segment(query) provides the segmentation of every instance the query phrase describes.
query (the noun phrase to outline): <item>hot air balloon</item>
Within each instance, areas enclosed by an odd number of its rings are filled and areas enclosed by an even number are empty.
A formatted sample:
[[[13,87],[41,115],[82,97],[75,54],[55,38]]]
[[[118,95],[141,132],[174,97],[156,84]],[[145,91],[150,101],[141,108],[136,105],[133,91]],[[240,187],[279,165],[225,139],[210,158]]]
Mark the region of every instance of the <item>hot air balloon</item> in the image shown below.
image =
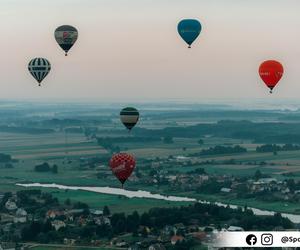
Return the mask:
[[[270,90],[270,92],[271,94],[274,87],[275,87],[282,77],[284,72],[284,69],[281,63],[277,61],[273,60],[267,60],[262,63],[259,68],[259,74],[261,78]]]
[[[139,117],[139,113],[138,110],[132,107],[127,107],[123,109],[122,109],[120,113],[120,119],[121,121],[124,125],[129,131],[135,126],[138,121]]]
[[[117,178],[118,178],[122,185],[122,189],[123,187],[123,185],[130,176],[132,173],[135,167],[136,163],[134,158],[132,155],[125,153],[119,153],[113,155],[109,163],[109,165],[112,171]]]
[[[39,85],[40,87],[41,85],[41,83],[46,76],[47,76],[51,69],[51,65],[49,61],[47,59],[43,58],[35,58],[31,60],[28,65],[28,69],[32,76],[38,81]]]
[[[76,28],[72,26],[68,25],[62,25],[56,29],[54,35],[56,40],[59,45],[65,52],[65,56],[67,56],[68,52],[74,44],[76,41],[78,37],[78,32]]]
[[[202,29],[201,23],[197,20],[193,19],[184,19],[179,22],[177,29],[179,34],[185,42],[189,45],[188,48],[191,48],[192,43],[194,42],[199,35]]]

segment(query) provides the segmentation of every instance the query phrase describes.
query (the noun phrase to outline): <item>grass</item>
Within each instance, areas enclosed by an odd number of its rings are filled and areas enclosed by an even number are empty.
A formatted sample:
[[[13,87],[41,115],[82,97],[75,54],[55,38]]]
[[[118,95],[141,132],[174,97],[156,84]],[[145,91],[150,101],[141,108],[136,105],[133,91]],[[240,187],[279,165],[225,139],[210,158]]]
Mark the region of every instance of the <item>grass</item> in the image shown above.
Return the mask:
[[[95,208],[102,209],[106,205],[108,205],[110,209],[113,213],[118,212],[123,212],[127,214],[131,214],[132,212],[137,211],[141,213],[147,211],[151,208],[156,207],[171,207],[192,204],[188,202],[171,202],[162,200],[158,200],[137,198],[132,198],[130,199],[123,196],[103,194],[96,193],[83,191],[56,191],[50,190],[46,190],[51,192],[53,196],[57,197],[62,204],[66,199],[70,198],[72,202],[80,201],[89,204],[90,208]]]
[[[114,176],[104,179],[96,179],[97,170],[80,170],[78,161],[74,161],[70,164],[64,164],[66,143],[64,133],[59,132],[49,135],[33,135],[6,133],[1,133],[0,152],[12,154],[13,157],[19,159],[20,163],[15,163],[12,169],[0,169],[0,192],[22,190],[14,184],[20,182],[31,182],[54,183],[77,186],[109,186],[120,187]],[[281,173],[285,171],[293,172],[296,178],[300,178],[300,151],[280,152],[275,156],[271,153],[256,153],[254,150],[257,145],[245,140],[209,137],[204,139],[204,145],[200,146],[197,142],[199,138],[174,138],[174,144],[165,144],[159,142],[120,144],[121,148],[126,148],[139,159],[153,157],[164,157],[189,154],[198,152],[205,148],[217,145],[233,145],[240,144],[248,149],[248,153],[228,155],[201,156],[200,161],[211,160],[221,161],[233,159],[244,164],[228,165],[204,165],[176,168],[181,172],[191,171],[197,168],[204,168],[210,174],[229,174],[243,176],[252,176],[257,169],[278,178],[282,178]],[[131,199],[121,198],[117,196],[80,191],[61,191],[50,189],[44,190],[50,192],[62,202],[69,198],[73,201],[79,201],[87,203],[91,208],[102,208],[107,204],[113,212],[121,212],[130,213],[136,210],[140,212],[146,211],[153,207],[165,207],[185,205],[185,203],[146,199]],[[73,159],[85,156],[98,156],[107,152],[93,142],[89,141],[81,134],[68,134],[68,157]],[[299,210],[297,204],[289,204],[285,207],[283,202],[274,203],[260,202],[252,200],[227,199],[222,196],[210,195],[198,195],[203,199],[217,201],[229,202],[233,204],[242,205],[246,203],[250,206],[263,209],[294,213]],[[45,161],[58,165],[59,174],[45,173],[38,173],[33,170],[34,166]],[[133,185],[130,181],[125,185],[129,190],[138,188],[152,191],[156,193],[163,193],[164,191],[151,186],[145,186]],[[244,165],[250,161],[274,163],[274,166]],[[175,192],[173,195],[189,196],[187,194],[179,194]],[[183,151],[184,146],[187,150]]]
[[[58,246],[51,246],[41,245],[39,246],[31,247],[31,249],[38,250],[58,250],[56,249],[63,250],[114,250],[119,248],[103,247],[76,247]]]
[[[227,195],[222,195],[200,194],[196,194],[198,195],[193,195],[198,198],[196,199],[203,200],[204,200],[212,202],[222,202],[220,203],[235,205],[243,207],[246,205],[246,206],[256,208],[263,210],[274,211],[284,213],[300,214],[299,206],[300,205],[296,203],[280,202],[265,202],[254,199],[243,199],[233,198]]]

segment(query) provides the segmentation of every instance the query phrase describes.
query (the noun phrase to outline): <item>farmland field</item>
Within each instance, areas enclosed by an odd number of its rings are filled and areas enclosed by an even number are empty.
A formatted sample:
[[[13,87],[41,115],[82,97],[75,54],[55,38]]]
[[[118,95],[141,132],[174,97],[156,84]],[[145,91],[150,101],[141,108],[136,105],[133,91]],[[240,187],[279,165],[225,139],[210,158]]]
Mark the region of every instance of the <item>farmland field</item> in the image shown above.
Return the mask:
[[[239,138],[235,135],[229,136],[226,129],[220,131],[209,128],[212,126],[221,126],[220,120],[225,119],[231,120],[234,127],[233,135],[240,120],[244,127],[244,121],[250,117],[252,122],[271,123],[279,120],[284,121],[282,112],[252,111],[247,114],[237,111],[195,111],[196,107],[191,106],[191,111],[181,118],[180,104],[177,111],[168,111],[168,107],[162,111],[146,108],[138,128],[129,133],[120,124],[117,115],[118,108],[111,108],[103,111],[95,110],[85,111],[87,107],[82,104],[67,111],[67,109],[60,113],[49,112],[57,107],[41,107],[37,116],[34,112],[24,111],[25,117],[14,117],[2,122],[2,126],[6,126],[13,120],[13,132],[7,131],[8,127],[0,128],[0,153],[9,154],[16,160],[9,168],[0,163],[0,192],[21,190],[15,183],[54,183],[73,186],[101,186],[120,187],[119,183],[111,173],[108,166],[108,160],[111,154],[109,150],[98,143],[96,138],[134,138],[134,136],[157,139],[129,142],[121,139],[117,144],[121,151],[129,152],[137,158],[137,170],[143,171],[146,175],[151,173],[149,167],[144,161],[158,161],[169,158],[183,157],[196,164],[170,165],[162,168],[169,171],[186,174],[202,167],[210,175],[229,175],[245,177],[253,176],[256,171],[260,170],[265,174],[282,180],[286,178],[283,174],[291,174],[295,180],[300,180],[300,150],[272,153],[274,152],[256,153],[256,147],[263,145],[250,138]],[[50,192],[62,202],[68,199],[84,202],[94,208],[101,208],[106,204],[115,212],[145,211],[152,207],[165,207],[186,204],[181,202],[170,202],[146,199],[128,199],[114,195],[97,194],[80,191],[61,191],[50,189],[42,190]],[[273,203],[266,203],[255,200],[230,199],[217,195],[208,196],[186,192],[171,190],[165,186],[145,185],[129,180],[125,185],[125,189],[134,190],[141,189],[156,193],[194,197],[215,201],[229,201],[234,204],[243,205],[247,204],[257,208],[273,209],[280,211],[298,212],[297,203],[285,205],[281,202]],[[244,147],[248,152],[238,153],[192,156],[203,150],[217,146],[230,147],[237,145]],[[36,172],[33,167],[44,162],[58,166],[58,173],[45,172]],[[164,134],[169,135],[175,128],[180,130],[172,138],[172,143],[163,142]],[[190,125],[193,130],[195,126],[204,126],[204,130],[200,130],[192,136],[186,134]],[[101,159],[92,167],[88,167],[88,159],[97,158]],[[84,131],[91,127],[96,130],[93,137],[89,137]],[[295,130],[298,125],[294,123],[287,123],[291,130]],[[199,139],[203,140],[204,144],[199,144]],[[66,129],[73,130],[66,133]],[[47,129],[52,131],[43,131]]]

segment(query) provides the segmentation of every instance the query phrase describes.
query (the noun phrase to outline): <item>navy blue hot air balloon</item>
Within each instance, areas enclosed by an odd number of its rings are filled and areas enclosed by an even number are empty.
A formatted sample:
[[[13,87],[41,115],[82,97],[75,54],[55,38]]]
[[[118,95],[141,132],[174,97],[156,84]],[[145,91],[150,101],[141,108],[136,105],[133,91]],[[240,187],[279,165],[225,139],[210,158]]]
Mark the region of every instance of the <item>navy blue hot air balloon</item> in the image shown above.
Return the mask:
[[[199,35],[202,29],[201,23],[198,20],[194,19],[185,19],[180,21],[177,28],[179,34],[185,42],[190,46],[187,47],[191,48],[191,45],[196,39]]]

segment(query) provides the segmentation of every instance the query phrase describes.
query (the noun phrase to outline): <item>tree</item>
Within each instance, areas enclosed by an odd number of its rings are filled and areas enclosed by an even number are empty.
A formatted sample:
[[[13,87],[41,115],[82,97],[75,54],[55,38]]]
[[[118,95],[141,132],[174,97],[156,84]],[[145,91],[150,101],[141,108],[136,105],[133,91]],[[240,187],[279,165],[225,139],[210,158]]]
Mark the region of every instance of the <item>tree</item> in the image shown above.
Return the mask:
[[[203,145],[204,143],[205,142],[201,139],[199,139],[198,142],[199,145]]]
[[[65,200],[64,204],[68,206],[72,205],[71,204],[71,200],[69,198]]]
[[[2,163],[6,163],[12,161],[12,159],[10,155],[6,154],[0,153],[0,162]]]
[[[108,206],[104,206],[103,211],[103,215],[105,216],[109,216],[111,214],[109,209]]]
[[[141,217],[141,218],[140,222],[141,220],[141,225],[146,226],[151,226],[151,219],[149,214],[147,213],[143,213]]]
[[[140,222],[140,217],[139,215],[135,210],[132,215],[128,215],[127,218],[127,231],[130,232],[137,232]]]
[[[254,175],[254,179],[257,180],[262,178],[262,174],[260,170],[259,169],[257,170],[256,171]]]
[[[52,225],[50,220],[47,220],[43,226],[42,227],[42,232],[47,233],[50,231],[54,230],[53,226]]]
[[[147,238],[148,237],[148,233],[146,227],[143,227],[142,232],[141,233],[142,237]]]
[[[76,202],[73,206],[74,209],[87,209],[88,211],[89,207],[88,204],[84,203],[79,201],[80,202]]]
[[[126,217],[124,213],[115,213],[117,214],[113,214],[111,218],[111,224],[114,231],[114,232],[118,234],[126,232]]]
[[[163,143],[168,144],[173,144],[174,143],[173,138],[174,137],[169,136],[165,136],[163,139]]]
[[[34,169],[36,172],[46,172],[50,171],[50,165],[46,162],[35,166]]]
[[[198,168],[193,171],[192,172],[196,174],[202,175],[207,174],[204,168]]]
[[[142,176],[142,175],[138,169],[136,169],[135,174],[137,178],[141,178]]]
[[[7,192],[5,193],[4,194],[4,195],[0,203],[0,209],[3,209],[5,205],[5,204],[9,199],[10,198],[12,197],[12,193],[11,192]]]
[[[287,181],[287,185],[290,190],[290,191],[294,192],[296,189],[296,184],[294,180],[295,179],[288,179]]]
[[[58,172],[58,167],[55,163],[52,168],[52,172],[55,174],[59,173]]]

